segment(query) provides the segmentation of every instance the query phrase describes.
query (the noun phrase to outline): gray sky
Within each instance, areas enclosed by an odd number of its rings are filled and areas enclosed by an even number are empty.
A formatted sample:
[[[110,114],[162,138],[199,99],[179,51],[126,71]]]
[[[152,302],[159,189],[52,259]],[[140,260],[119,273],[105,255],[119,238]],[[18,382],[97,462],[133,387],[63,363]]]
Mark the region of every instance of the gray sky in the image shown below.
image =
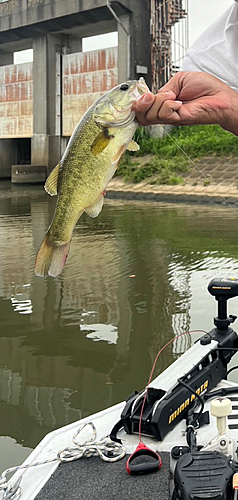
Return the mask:
[[[190,45],[194,42],[199,35],[226,10],[232,5],[234,0],[189,0],[189,35]],[[117,45],[117,32],[112,34],[107,34],[95,37],[84,39],[83,44],[83,50],[85,51],[108,47]],[[15,63],[27,62],[32,60],[32,50],[28,50],[23,53],[16,53],[14,60]]]

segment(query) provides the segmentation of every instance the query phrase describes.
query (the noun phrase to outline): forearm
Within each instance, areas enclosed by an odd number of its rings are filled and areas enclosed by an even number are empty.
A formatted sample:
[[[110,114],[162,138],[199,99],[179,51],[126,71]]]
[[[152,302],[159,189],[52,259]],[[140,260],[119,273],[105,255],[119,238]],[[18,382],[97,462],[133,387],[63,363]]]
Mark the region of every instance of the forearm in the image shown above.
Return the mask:
[[[221,127],[237,136],[238,136],[238,93],[231,89],[230,90],[230,100],[229,109],[226,110],[218,123]]]

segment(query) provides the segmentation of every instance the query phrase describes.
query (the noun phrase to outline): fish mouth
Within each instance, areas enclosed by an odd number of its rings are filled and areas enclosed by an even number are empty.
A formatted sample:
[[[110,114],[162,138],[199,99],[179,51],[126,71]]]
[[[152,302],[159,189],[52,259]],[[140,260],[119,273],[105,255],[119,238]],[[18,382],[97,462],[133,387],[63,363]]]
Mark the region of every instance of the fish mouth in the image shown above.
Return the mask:
[[[141,78],[136,82],[137,84],[137,89],[140,95],[140,96],[147,92],[150,92],[150,90],[145,81],[143,77],[139,77]]]
[[[143,77],[140,77],[139,80],[133,82],[134,84],[127,94],[131,97],[127,107],[122,109],[114,104],[110,103],[110,96],[109,99],[109,109],[112,115],[115,119],[115,121],[109,121],[101,119],[97,121],[99,125],[106,127],[123,128],[131,124],[135,121],[135,113],[133,109],[132,110],[133,103],[137,101],[143,94],[150,91]]]
[[[124,108],[124,112],[128,110],[128,115],[123,117],[122,120],[118,119],[117,123],[114,123],[114,127],[122,128],[123,127],[130,125],[135,119],[135,113],[133,109],[132,108],[133,103],[139,99],[144,93],[149,92],[150,92],[150,90],[145,81],[143,77],[141,77],[135,82],[135,86],[129,91],[129,95],[131,96],[131,101],[126,110]],[[115,104],[113,107],[117,114],[118,114],[117,118],[119,118],[120,113],[121,115],[121,110],[115,107]]]
[[[145,81],[143,77],[140,77],[139,80],[135,81],[135,85],[129,90],[129,94],[131,97],[132,102],[135,101],[137,101],[144,93],[149,92],[150,92],[150,90]],[[128,108],[129,110],[129,105]]]
[[[137,101],[144,93],[149,92],[150,92],[150,90],[145,81],[143,77],[140,77],[140,79],[132,83],[134,83],[134,84],[132,88],[128,91],[128,95],[130,96],[130,102],[127,107],[122,111],[127,111],[129,112],[131,111],[131,107],[134,101]],[[121,108],[115,105],[116,104],[111,104],[111,108],[112,108],[119,114],[122,112]]]

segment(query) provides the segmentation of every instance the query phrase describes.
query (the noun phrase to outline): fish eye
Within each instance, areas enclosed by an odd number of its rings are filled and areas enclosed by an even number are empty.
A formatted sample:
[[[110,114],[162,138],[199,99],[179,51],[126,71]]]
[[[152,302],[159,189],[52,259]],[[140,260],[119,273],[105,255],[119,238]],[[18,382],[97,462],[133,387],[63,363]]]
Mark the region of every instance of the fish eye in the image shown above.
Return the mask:
[[[120,86],[120,90],[124,91],[128,90],[129,86],[128,84],[123,84]]]

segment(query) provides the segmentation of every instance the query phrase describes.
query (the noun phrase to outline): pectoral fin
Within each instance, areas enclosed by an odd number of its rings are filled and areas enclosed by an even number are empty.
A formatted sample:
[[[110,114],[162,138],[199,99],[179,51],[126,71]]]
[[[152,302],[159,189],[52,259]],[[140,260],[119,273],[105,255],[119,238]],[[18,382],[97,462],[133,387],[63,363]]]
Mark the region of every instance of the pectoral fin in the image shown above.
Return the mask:
[[[102,209],[104,201],[104,195],[102,194],[100,194],[93,204],[85,208],[85,212],[91,217],[94,218],[98,216]]]
[[[50,195],[53,196],[57,195],[58,176],[60,168],[61,163],[59,162],[49,175],[47,179],[44,187],[46,192]]]
[[[131,140],[127,147],[127,150],[132,151],[138,151],[140,148],[139,144],[136,141],[132,140]]]
[[[110,141],[114,136],[109,134],[107,128],[106,128],[101,132],[99,133],[93,142],[91,146],[91,150],[93,155],[95,156],[102,152],[107,146],[108,145]]]

